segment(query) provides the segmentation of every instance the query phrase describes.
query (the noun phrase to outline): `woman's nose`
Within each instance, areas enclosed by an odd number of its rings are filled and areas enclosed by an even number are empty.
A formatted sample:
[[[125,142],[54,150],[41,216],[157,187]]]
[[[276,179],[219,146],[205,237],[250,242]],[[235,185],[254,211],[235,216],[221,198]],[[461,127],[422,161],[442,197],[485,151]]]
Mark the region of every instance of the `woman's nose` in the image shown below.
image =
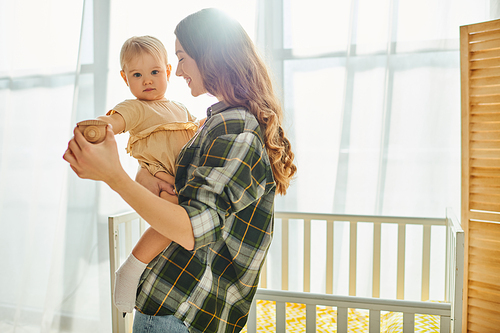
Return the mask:
[[[182,70],[180,65],[178,65],[176,69],[176,73],[175,71],[176,76],[182,76]]]

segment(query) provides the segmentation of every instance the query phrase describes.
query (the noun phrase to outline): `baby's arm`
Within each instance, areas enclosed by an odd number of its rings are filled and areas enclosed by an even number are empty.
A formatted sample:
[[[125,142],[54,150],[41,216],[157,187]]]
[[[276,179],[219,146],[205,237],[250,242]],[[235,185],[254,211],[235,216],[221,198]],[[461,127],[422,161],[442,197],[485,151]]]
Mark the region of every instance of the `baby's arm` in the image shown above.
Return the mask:
[[[125,121],[122,115],[118,113],[114,113],[110,115],[105,115],[97,117],[97,119],[108,123],[112,125],[113,131],[115,135],[124,131],[125,127]]]

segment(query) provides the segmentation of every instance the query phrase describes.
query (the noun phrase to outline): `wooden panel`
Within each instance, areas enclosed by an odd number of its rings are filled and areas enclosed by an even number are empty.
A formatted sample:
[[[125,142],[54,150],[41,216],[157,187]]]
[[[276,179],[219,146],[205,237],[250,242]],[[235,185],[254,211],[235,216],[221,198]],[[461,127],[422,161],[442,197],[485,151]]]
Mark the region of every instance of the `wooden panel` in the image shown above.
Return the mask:
[[[489,96],[470,96],[470,103],[473,104],[499,104],[500,102],[500,96],[496,95],[493,95]]]
[[[500,85],[500,77],[496,76],[492,77],[480,78],[475,78],[470,81],[470,85],[471,87],[478,86],[483,86]]]
[[[472,123],[470,129],[472,132],[489,131],[496,131],[500,132],[500,122],[480,122],[476,123]]]
[[[470,69],[478,69],[496,67],[500,67],[500,58],[491,58],[487,59],[483,59],[474,61],[472,61],[470,65]],[[494,50],[495,52],[499,51],[500,53],[500,49],[496,50]],[[493,51],[488,51],[491,52]],[[483,54],[485,53],[480,53]]]
[[[470,56],[470,60],[473,61],[487,59],[496,58],[500,57],[500,51],[499,49],[495,49],[493,50],[489,50],[481,52],[475,52]]]
[[[493,30],[489,31],[476,33],[470,35],[469,42],[474,42],[490,40],[495,39],[499,39],[500,37],[500,30]]]
[[[470,117],[470,123],[492,122],[499,122],[500,120],[500,112],[492,112],[490,113],[482,113],[472,114]],[[496,107],[500,107],[500,106],[496,106]]]
[[[500,195],[500,187],[496,187],[478,186],[471,186],[470,188],[470,192],[473,193],[491,194],[496,195]]]
[[[500,150],[500,141],[471,141],[471,147],[474,149],[493,149]],[[497,156],[500,157],[500,153],[497,153]],[[500,158],[497,159],[500,160]]]
[[[482,288],[471,285],[469,287],[469,293],[470,297],[474,298],[483,299],[491,302],[498,303],[496,306],[500,306],[500,291],[494,290],[492,290],[488,288]],[[499,326],[497,327],[500,327],[500,317],[498,318],[499,322]]]
[[[476,210],[495,211],[499,211],[500,209],[500,204],[494,204],[482,202],[477,202],[471,201],[470,208]]]
[[[464,261],[466,269],[464,276],[464,305],[463,328],[470,332],[496,332],[500,326],[500,224],[473,220],[470,218],[500,220],[500,215],[487,212],[500,212],[500,54],[500,20],[486,22],[460,27],[461,48],[462,164],[462,224],[465,234],[465,254]]]
[[[490,77],[500,77],[500,68],[495,68],[491,69],[482,69],[470,70],[470,79],[474,79]],[[480,53],[478,52],[471,56],[470,58],[473,58],[474,56],[478,57],[482,55],[487,54],[487,52]],[[490,52],[495,52],[500,53],[500,50],[496,50],[492,51],[487,51]]]
[[[499,156],[499,152],[498,150],[490,149],[471,149],[470,153],[470,157],[472,158],[476,158],[497,159]],[[482,133],[477,133],[470,136],[477,138],[481,136],[487,136]],[[488,136],[493,136],[493,134],[489,134]],[[496,134],[500,136],[500,133]]]
[[[493,222],[500,223],[500,214],[485,212],[470,211],[469,214],[471,220],[476,220],[489,221]]]
[[[473,24],[467,26],[463,26],[467,28],[467,34],[468,32],[471,36],[474,35],[478,35],[488,33],[489,31],[500,30],[500,20],[493,20],[491,21]]]
[[[500,113],[500,105],[491,105],[481,104],[479,105],[471,105],[469,109],[470,109],[470,114],[473,115],[481,114],[486,113],[493,113],[497,112]]]
[[[470,182],[471,185],[486,186],[500,186],[500,180],[498,179],[493,178],[475,177],[471,177]],[[469,209],[478,209],[476,208],[472,208],[472,207]]]
[[[493,39],[495,40],[490,40],[482,42],[478,42],[470,44],[469,48],[470,52],[482,51],[484,50],[495,49],[500,48],[500,40],[498,39]]]
[[[491,95],[495,95],[500,94],[500,86],[479,86],[477,87],[472,87],[470,90],[470,95],[472,96]]]
[[[493,167],[497,168],[500,167],[500,159],[480,159],[474,158],[470,160],[470,165],[473,167]]]

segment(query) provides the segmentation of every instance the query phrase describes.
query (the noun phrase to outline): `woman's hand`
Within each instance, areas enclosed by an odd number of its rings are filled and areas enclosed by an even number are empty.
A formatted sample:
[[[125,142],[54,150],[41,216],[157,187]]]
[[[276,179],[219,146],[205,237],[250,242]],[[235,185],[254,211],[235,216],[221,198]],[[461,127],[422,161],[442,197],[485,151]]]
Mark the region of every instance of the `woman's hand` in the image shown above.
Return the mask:
[[[126,173],[123,169],[120,163],[116,143],[111,125],[106,126],[106,136],[104,141],[99,144],[93,144],[87,141],[77,127],[74,128],[74,137],[69,141],[67,149],[63,157],[70,165],[73,170],[80,178],[104,181],[113,188],[113,184],[120,181],[123,177],[128,177]]]
[[[135,181],[147,188],[150,191],[157,196],[160,196],[160,192],[167,192],[170,196],[175,196],[175,189],[173,185],[150,174],[151,173],[144,168],[139,168],[141,169],[137,172]]]

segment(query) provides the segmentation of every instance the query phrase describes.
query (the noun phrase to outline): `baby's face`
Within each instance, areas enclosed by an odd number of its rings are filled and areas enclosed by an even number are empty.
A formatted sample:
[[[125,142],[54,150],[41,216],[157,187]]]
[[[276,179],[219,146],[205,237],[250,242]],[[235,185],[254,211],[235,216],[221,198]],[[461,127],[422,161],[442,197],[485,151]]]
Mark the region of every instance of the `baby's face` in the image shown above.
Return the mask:
[[[167,88],[167,83],[170,70],[165,63],[160,61],[148,53],[144,53],[131,60],[122,72],[122,76],[129,87],[132,93],[137,99],[144,100],[158,100],[163,99]]]

